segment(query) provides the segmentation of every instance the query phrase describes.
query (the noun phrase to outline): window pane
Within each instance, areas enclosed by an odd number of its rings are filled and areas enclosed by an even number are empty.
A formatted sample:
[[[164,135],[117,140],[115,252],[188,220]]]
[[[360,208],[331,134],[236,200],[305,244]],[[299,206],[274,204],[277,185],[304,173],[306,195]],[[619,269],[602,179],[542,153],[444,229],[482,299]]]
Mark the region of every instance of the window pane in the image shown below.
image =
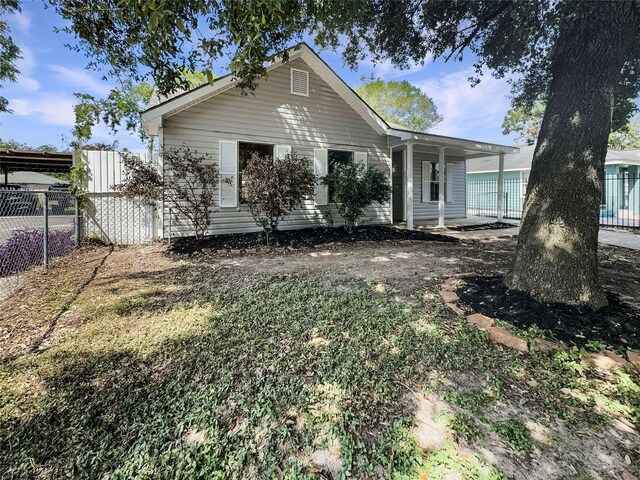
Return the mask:
[[[330,173],[335,171],[335,166],[339,164],[345,164],[353,161],[353,152],[349,151],[329,150],[328,153],[328,164]]]
[[[439,192],[440,170],[438,162],[431,162],[431,171],[430,194],[430,201],[434,202],[439,201]],[[446,174],[447,168],[447,164],[445,164],[444,185],[445,201],[448,201],[447,194],[447,178]]]
[[[329,173],[333,173],[337,165],[341,165],[349,163],[353,161],[353,151],[328,150],[328,169]],[[335,202],[331,189],[329,189],[329,198],[330,202]]]
[[[431,182],[430,187],[430,201],[438,201],[439,197],[439,183],[437,182]]]
[[[261,156],[267,156],[273,158],[274,149],[274,145],[270,144],[263,144],[239,142],[239,167],[238,171],[239,193],[240,203],[245,203],[243,199],[242,194],[245,183],[243,172],[254,153],[256,153]]]

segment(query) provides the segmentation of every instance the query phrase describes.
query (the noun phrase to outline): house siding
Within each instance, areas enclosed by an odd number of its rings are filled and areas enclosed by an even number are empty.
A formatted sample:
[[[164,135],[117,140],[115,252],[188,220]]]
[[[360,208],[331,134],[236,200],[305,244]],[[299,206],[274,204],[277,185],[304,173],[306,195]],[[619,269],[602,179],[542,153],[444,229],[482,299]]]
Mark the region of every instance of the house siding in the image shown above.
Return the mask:
[[[454,167],[453,180],[453,199],[445,203],[445,218],[464,218],[466,215],[466,162],[464,158],[458,157],[453,157],[445,155],[445,163],[453,163]],[[414,186],[414,219],[418,220],[437,219],[439,214],[438,202],[422,202],[422,161],[438,162],[438,155],[416,151],[414,154],[414,169],[413,174],[414,178],[413,182]]]
[[[262,80],[254,95],[242,96],[237,89],[229,90],[165,119],[163,130],[163,144],[165,149],[184,145],[211,156],[212,162],[219,165],[219,140],[227,140],[288,145],[299,155],[307,157],[313,166],[313,148],[352,150],[367,152],[367,164],[390,175],[389,147],[387,137],[379,134],[359,115],[320,77],[301,58],[270,71],[268,78]],[[259,231],[246,206],[241,205],[236,208],[219,208],[216,190],[216,203],[210,233],[235,233]],[[316,207],[314,199],[309,199],[281,223],[281,229],[301,228],[323,224],[322,210],[330,210],[337,225],[342,221],[333,205]],[[290,68],[309,71],[309,97],[290,94]],[[391,223],[390,204],[371,206],[362,223]],[[187,220],[173,213],[171,221],[171,236],[190,236],[195,233]],[[163,211],[164,236],[169,236],[169,211],[166,205]]]

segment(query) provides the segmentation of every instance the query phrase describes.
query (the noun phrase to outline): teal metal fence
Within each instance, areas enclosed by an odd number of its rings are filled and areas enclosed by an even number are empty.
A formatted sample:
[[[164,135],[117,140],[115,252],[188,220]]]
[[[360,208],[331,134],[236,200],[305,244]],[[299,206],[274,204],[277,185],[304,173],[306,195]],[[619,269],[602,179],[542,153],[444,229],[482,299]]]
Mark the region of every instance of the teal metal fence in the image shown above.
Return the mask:
[[[640,174],[624,172],[620,174],[605,176],[601,207],[600,226],[627,228],[640,228]],[[498,212],[497,203],[498,182],[494,179],[487,180],[467,180],[467,216],[496,217]],[[528,180],[528,176],[514,179],[504,179],[504,192],[503,213],[505,219],[521,219]]]

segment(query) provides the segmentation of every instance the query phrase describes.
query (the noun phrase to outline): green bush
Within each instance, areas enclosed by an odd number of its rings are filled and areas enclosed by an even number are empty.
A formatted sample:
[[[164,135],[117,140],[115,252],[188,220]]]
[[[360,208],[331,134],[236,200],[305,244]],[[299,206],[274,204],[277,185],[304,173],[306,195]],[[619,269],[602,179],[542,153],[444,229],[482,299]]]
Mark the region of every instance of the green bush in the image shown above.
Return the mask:
[[[263,228],[266,238],[266,243],[269,244],[269,233],[277,231],[279,222],[293,210],[301,206],[304,200],[312,195],[317,180],[312,170],[310,161],[305,157],[300,157],[293,151],[282,159],[274,159],[269,156],[260,156],[257,152],[253,154],[244,171],[245,182],[242,193],[243,199],[248,205],[253,218],[257,225]]]
[[[351,231],[368,207],[374,203],[384,203],[390,199],[391,191],[391,186],[386,176],[383,172],[372,167],[367,167],[359,163],[336,164],[335,170],[321,179],[322,183],[328,187],[331,194],[331,200],[335,205],[339,213],[344,220],[347,230]]]

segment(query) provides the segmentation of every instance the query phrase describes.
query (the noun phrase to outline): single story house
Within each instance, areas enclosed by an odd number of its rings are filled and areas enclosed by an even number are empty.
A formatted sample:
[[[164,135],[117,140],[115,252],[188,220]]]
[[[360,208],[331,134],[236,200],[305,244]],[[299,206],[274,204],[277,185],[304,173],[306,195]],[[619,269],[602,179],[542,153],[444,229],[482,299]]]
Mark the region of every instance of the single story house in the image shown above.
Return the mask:
[[[605,178],[601,209],[602,224],[612,223],[607,218],[620,219],[623,223],[636,224],[640,221],[640,150],[608,150],[605,162]],[[469,210],[472,213],[481,213],[495,208],[495,202],[500,164],[498,156],[485,156],[472,159],[467,164],[467,186]],[[519,217],[522,210],[530,170],[536,145],[519,146],[519,153],[504,155],[504,199],[503,203],[507,216]]]
[[[361,162],[385,172],[393,186],[391,202],[370,208],[365,222],[379,224],[403,222],[411,229],[419,221],[437,219],[443,226],[446,219],[466,217],[466,161],[479,156],[517,153],[517,148],[478,141],[455,138],[414,131],[387,123],[360,98],[308,45],[302,44],[290,49],[288,62],[277,61],[270,65],[254,94],[243,96],[235,86],[233,75],[218,77],[214,82],[157,102],[142,113],[142,121],[148,133],[157,137],[160,150],[185,145],[201,153],[207,153],[219,168],[222,178],[231,182],[221,182],[216,193],[218,199],[209,234],[259,231],[246,206],[242,204],[239,194],[243,169],[252,152],[281,157],[293,150],[311,160],[318,176],[325,176],[337,163],[346,161]],[[280,224],[283,229],[301,228],[323,224],[323,211],[330,210],[337,224],[340,218],[330,203],[326,187],[318,185],[314,195]],[[165,206],[159,219],[158,236],[191,236],[194,231],[186,219],[173,216],[169,233],[169,211]],[[161,154],[158,162],[164,168]]]

